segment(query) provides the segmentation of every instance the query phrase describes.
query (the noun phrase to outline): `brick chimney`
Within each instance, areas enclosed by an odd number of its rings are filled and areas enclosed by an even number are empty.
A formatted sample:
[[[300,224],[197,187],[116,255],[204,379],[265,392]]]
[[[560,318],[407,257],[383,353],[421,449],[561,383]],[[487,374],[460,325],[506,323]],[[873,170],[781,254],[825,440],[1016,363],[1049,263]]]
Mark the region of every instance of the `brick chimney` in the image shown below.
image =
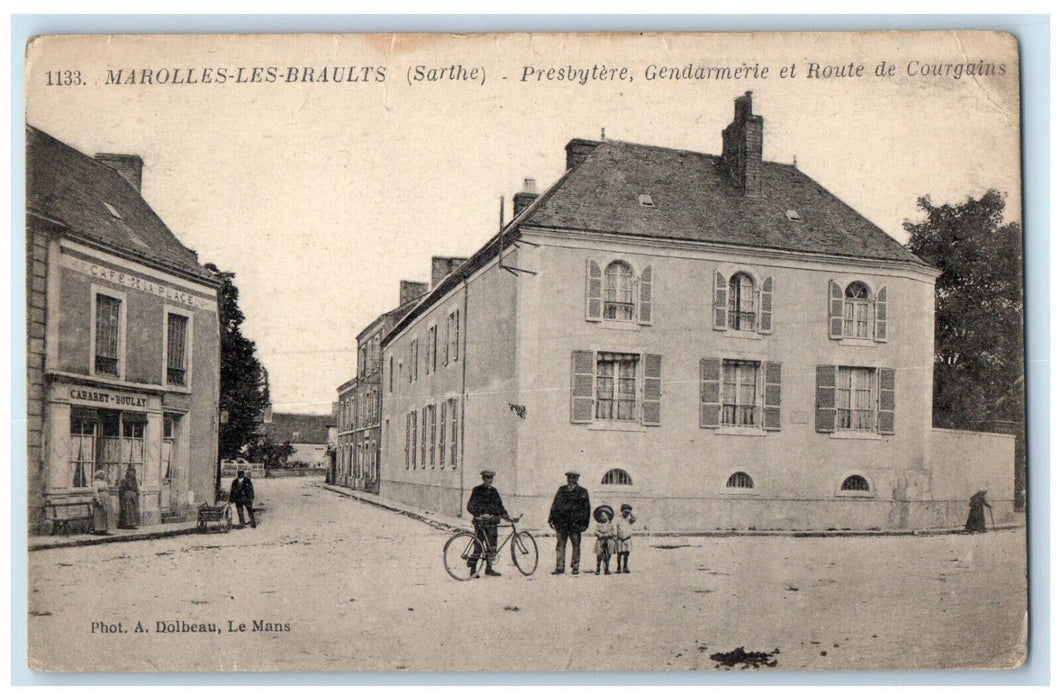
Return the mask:
[[[735,98],[734,121],[722,131],[723,141],[723,149],[722,158],[726,171],[745,196],[756,197],[761,194],[762,149],[763,139],[763,117],[753,114],[752,92],[748,91],[742,96]]]
[[[467,261],[467,258],[459,257],[446,257],[432,256],[431,289],[438,287],[442,280],[454,271],[462,264]]]
[[[399,306],[403,306],[407,303],[428,293],[429,288],[427,283],[417,282],[402,280],[400,283],[400,301]]]
[[[566,169],[570,170],[583,163],[598,145],[601,142],[582,139],[572,139],[566,146],[567,159],[566,162]]]
[[[533,203],[538,196],[536,189],[536,182],[534,179],[526,178],[522,190],[513,196],[513,217],[517,216]]]
[[[115,170],[127,181],[132,185],[137,192],[141,192],[143,165],[143,159],[139,156],[130,154],[98,153],[93,157],[99,162]]]

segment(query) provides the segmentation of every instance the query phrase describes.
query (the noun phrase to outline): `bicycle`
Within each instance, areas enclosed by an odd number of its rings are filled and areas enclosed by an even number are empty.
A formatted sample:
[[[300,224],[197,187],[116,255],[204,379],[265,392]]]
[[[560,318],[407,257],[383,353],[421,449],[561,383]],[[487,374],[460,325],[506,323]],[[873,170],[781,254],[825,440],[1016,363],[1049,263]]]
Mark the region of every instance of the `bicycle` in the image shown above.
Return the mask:
[[[448,574],[456,580],[465,581],[478,576],[487,556],[488,548],[486,542],[469,532],[462,532],[453,536],[446,542],[443,552],[444,565]],[[531,576],[538,566],[538,548],[535,540],[529,532],[516,530],[516,525],[522,516],[507,520],[512,529],[498,545],[493,558],[508,544],[512,561],[516,568],[525,576]]]

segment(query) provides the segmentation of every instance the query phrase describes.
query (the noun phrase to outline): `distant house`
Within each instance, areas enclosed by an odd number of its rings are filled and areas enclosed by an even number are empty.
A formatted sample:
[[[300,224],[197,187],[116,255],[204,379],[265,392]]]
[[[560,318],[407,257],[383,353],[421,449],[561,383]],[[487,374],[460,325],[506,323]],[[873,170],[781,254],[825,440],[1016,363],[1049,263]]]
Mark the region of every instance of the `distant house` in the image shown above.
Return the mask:
[[[999,521],[1012,516],[1014,442],[1012,436],[939,430],[932,427],[934,284],[938,272],[793,165],[763,161],[763,117],[753,113],[751,93],[736,98],[733,122],[722,131],[721,155],[606,140],[568,142],[566,172],[542,194],[517,194],[514,219],[432,290],[382,338],[383,394],[380,494],[439,512],[460,514],[481,469],[492,468],[508,509],[542,523],[566,470],[577,469],[594,502],[629,503],[655,528],[913,528],[963,524],[969,496],[987,486]]]
[[[27,127],[26,255],[29,531],[48,532],[59,523],[85,525],[95,474],[101,471],[110,485],[109,496],[116,507],[119,482],[131,466],[139,484],[141,520],[146,524],[194,515],[194,504],[213,499],[217,462],[220,349],[216,279],[174,235],[140,194],[143,160],[136,155],[104,154],[91,157],[33,127]]]
[[[263,423],[262,432],[275,443],[282,444],[288,441],[294,449],[294,453],[289,457],[289,463],[302,462],[316,469],[327,469],[331,463],[328,455],[329,441],[329,431],[334,425],[333,417],[329,415],[302,414],[273,412],[271,422]]]

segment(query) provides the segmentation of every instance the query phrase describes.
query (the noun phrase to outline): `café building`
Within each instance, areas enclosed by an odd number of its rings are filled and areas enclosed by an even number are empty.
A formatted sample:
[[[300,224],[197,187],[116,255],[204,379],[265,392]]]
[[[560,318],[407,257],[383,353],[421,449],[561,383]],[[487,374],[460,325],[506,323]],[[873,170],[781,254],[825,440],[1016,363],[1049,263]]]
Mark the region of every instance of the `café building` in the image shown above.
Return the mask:
[[[136,474],[141,524],[192,518],[197,503],[213,500],[217,462],[220,355],[216,276],[199,264],[195,253],[180,242],[140,195],[143,162],[138,156],[107,154],[91,157],[33,127],[27,127],[26,297],[27,301],[27,465],[29,531],[34,534],[88,529],[94,475],[103,472],[116,528],[119,483],[131,468]]]

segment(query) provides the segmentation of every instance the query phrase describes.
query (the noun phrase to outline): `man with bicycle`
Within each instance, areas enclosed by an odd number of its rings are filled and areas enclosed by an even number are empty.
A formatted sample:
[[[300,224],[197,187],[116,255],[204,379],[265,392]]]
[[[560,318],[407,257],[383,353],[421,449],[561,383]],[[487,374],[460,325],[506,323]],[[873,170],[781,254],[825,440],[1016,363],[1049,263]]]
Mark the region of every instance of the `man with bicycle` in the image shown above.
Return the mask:
[[[472,490],[466,509],[473,517],[473,524],[476,537],[488,544],[485,575],[490,576],[500,576],[501,574],[493,569],[493,563],[497,550],[498,524],[502,518],[509,520],[510,518],[504,506],[499,492],[493,485],[495,472],[491,470],[482,470],[481,475],[483,482]],[[476,557],[481,554],[476,546],[475,557],[469,559],[468,566],[474,573],[477,563]]]

